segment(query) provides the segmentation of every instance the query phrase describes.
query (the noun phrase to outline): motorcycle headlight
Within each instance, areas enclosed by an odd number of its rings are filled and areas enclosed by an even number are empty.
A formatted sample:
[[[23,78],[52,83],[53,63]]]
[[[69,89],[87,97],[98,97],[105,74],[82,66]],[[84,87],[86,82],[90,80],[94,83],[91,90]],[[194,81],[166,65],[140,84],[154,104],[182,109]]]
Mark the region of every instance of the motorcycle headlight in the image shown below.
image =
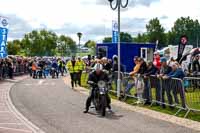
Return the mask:
[[[101,88],[105,88],[106,84],[105,81],[99,81],[98,83],[98,87]]]

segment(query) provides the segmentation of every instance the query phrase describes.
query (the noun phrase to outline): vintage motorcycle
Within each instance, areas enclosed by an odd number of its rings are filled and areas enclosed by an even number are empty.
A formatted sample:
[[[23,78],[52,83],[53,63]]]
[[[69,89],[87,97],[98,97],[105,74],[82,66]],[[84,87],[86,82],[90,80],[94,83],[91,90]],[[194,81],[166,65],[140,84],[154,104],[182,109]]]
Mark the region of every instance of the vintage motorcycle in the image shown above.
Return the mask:
[[[97,83],[97,84],[91,81],[88,81],[89,84],[93,86],[95,86],[94,89],[94,99],[93,97],[92,101],[97,112],[98,112],[103,116],[107,115],[106,114],[106,109],[108,105],[107,97],[108,93],[108,85],[104,80],[103,82],[102,80]]]

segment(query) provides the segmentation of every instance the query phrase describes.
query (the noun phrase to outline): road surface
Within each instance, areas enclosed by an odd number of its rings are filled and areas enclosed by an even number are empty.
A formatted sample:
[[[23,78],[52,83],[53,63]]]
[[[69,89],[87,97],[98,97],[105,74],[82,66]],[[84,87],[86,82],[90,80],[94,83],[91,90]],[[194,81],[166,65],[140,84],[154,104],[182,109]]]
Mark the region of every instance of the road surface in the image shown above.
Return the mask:
[[[43,80],[27,79],[15,85],[11,90],[10,95],[13,102],[16,107],[20,112],[37,126],[47,133],[199,133],[196,131],[170,123],[149,117],[136,112],[128,111],[118,107],[113,106],[114,114],[109,114],[104,118],[100,117],[92,108],[89,114],[83,114],[84,107],[87,96],[83,95],[78,92],[74,91],[65,85],[62,79],[49,79]]]

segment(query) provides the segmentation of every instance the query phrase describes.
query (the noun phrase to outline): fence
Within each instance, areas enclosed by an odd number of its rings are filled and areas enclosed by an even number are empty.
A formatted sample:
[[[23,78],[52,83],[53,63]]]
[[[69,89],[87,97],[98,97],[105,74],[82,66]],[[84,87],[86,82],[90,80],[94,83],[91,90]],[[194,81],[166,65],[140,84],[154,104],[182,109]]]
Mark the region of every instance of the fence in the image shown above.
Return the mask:
[[[187,112],[185,116],[186,118],[188,114],[192,111],[200,111],[200,78],[196,77],[185,77],[183,81],[184,85],[185,89],[184,87],[186,94],[185,92],[186,98],[186,102]]]
[[[22,64],[18,65],[14,65],[12,69],[13,76],[19,76],[25,74],[29,73],[28,72],[28,68],[27,64]],[[3,80],[9,77],[9,71],[10,71],[8,67],[7,66],[3,66],[1,67],[0,68],[0,80]]]
[[[122,74],[121,73],[122,78],[121,93],[121,97],[122,95],[124,101],[128,99],[128,98],[132,98],[135,99],[135,104],[143,104],[147,102],[149,102],[151,107],[155,104],[163,107],[164,109],[167,105],[168,106],[173,109],[176,108],[179,110],[173,115],[178,115],[182,110],[186,111],[184,117],[187,117],[188,115],[191,111],[198,112],[200,111],[200,78],[196,77],[185,77],[183,80],[175,78],[161,78],[154,75],[147,77],[142,77],[139,75],[134,78],[131,77],[126,73]],[[113,81],[112,90],[110,90],[111,93],[115,95],[117,93],[116,86],[116,78],[115,76],[111,76]],[[87,79],[86,72],[82,78],[82,82],[86,83]],[[111,75],[116,75],[116,73],[115,73]]]

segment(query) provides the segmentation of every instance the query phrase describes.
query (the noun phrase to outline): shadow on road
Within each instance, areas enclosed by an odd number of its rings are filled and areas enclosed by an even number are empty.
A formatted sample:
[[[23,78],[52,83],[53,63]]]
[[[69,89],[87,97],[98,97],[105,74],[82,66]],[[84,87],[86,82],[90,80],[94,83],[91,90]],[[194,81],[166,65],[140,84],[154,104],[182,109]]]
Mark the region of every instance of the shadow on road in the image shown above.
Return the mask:
[[[104,118],[110,120],[118,120],[124,116],[122,115],[117,115],[117,114],[113,112],[114,113],[109,113],[107,112],[105,117],[101,116],[99,113],[93,112],[88,112],[88,114],[95,116],[97,116],[99,118]]]

